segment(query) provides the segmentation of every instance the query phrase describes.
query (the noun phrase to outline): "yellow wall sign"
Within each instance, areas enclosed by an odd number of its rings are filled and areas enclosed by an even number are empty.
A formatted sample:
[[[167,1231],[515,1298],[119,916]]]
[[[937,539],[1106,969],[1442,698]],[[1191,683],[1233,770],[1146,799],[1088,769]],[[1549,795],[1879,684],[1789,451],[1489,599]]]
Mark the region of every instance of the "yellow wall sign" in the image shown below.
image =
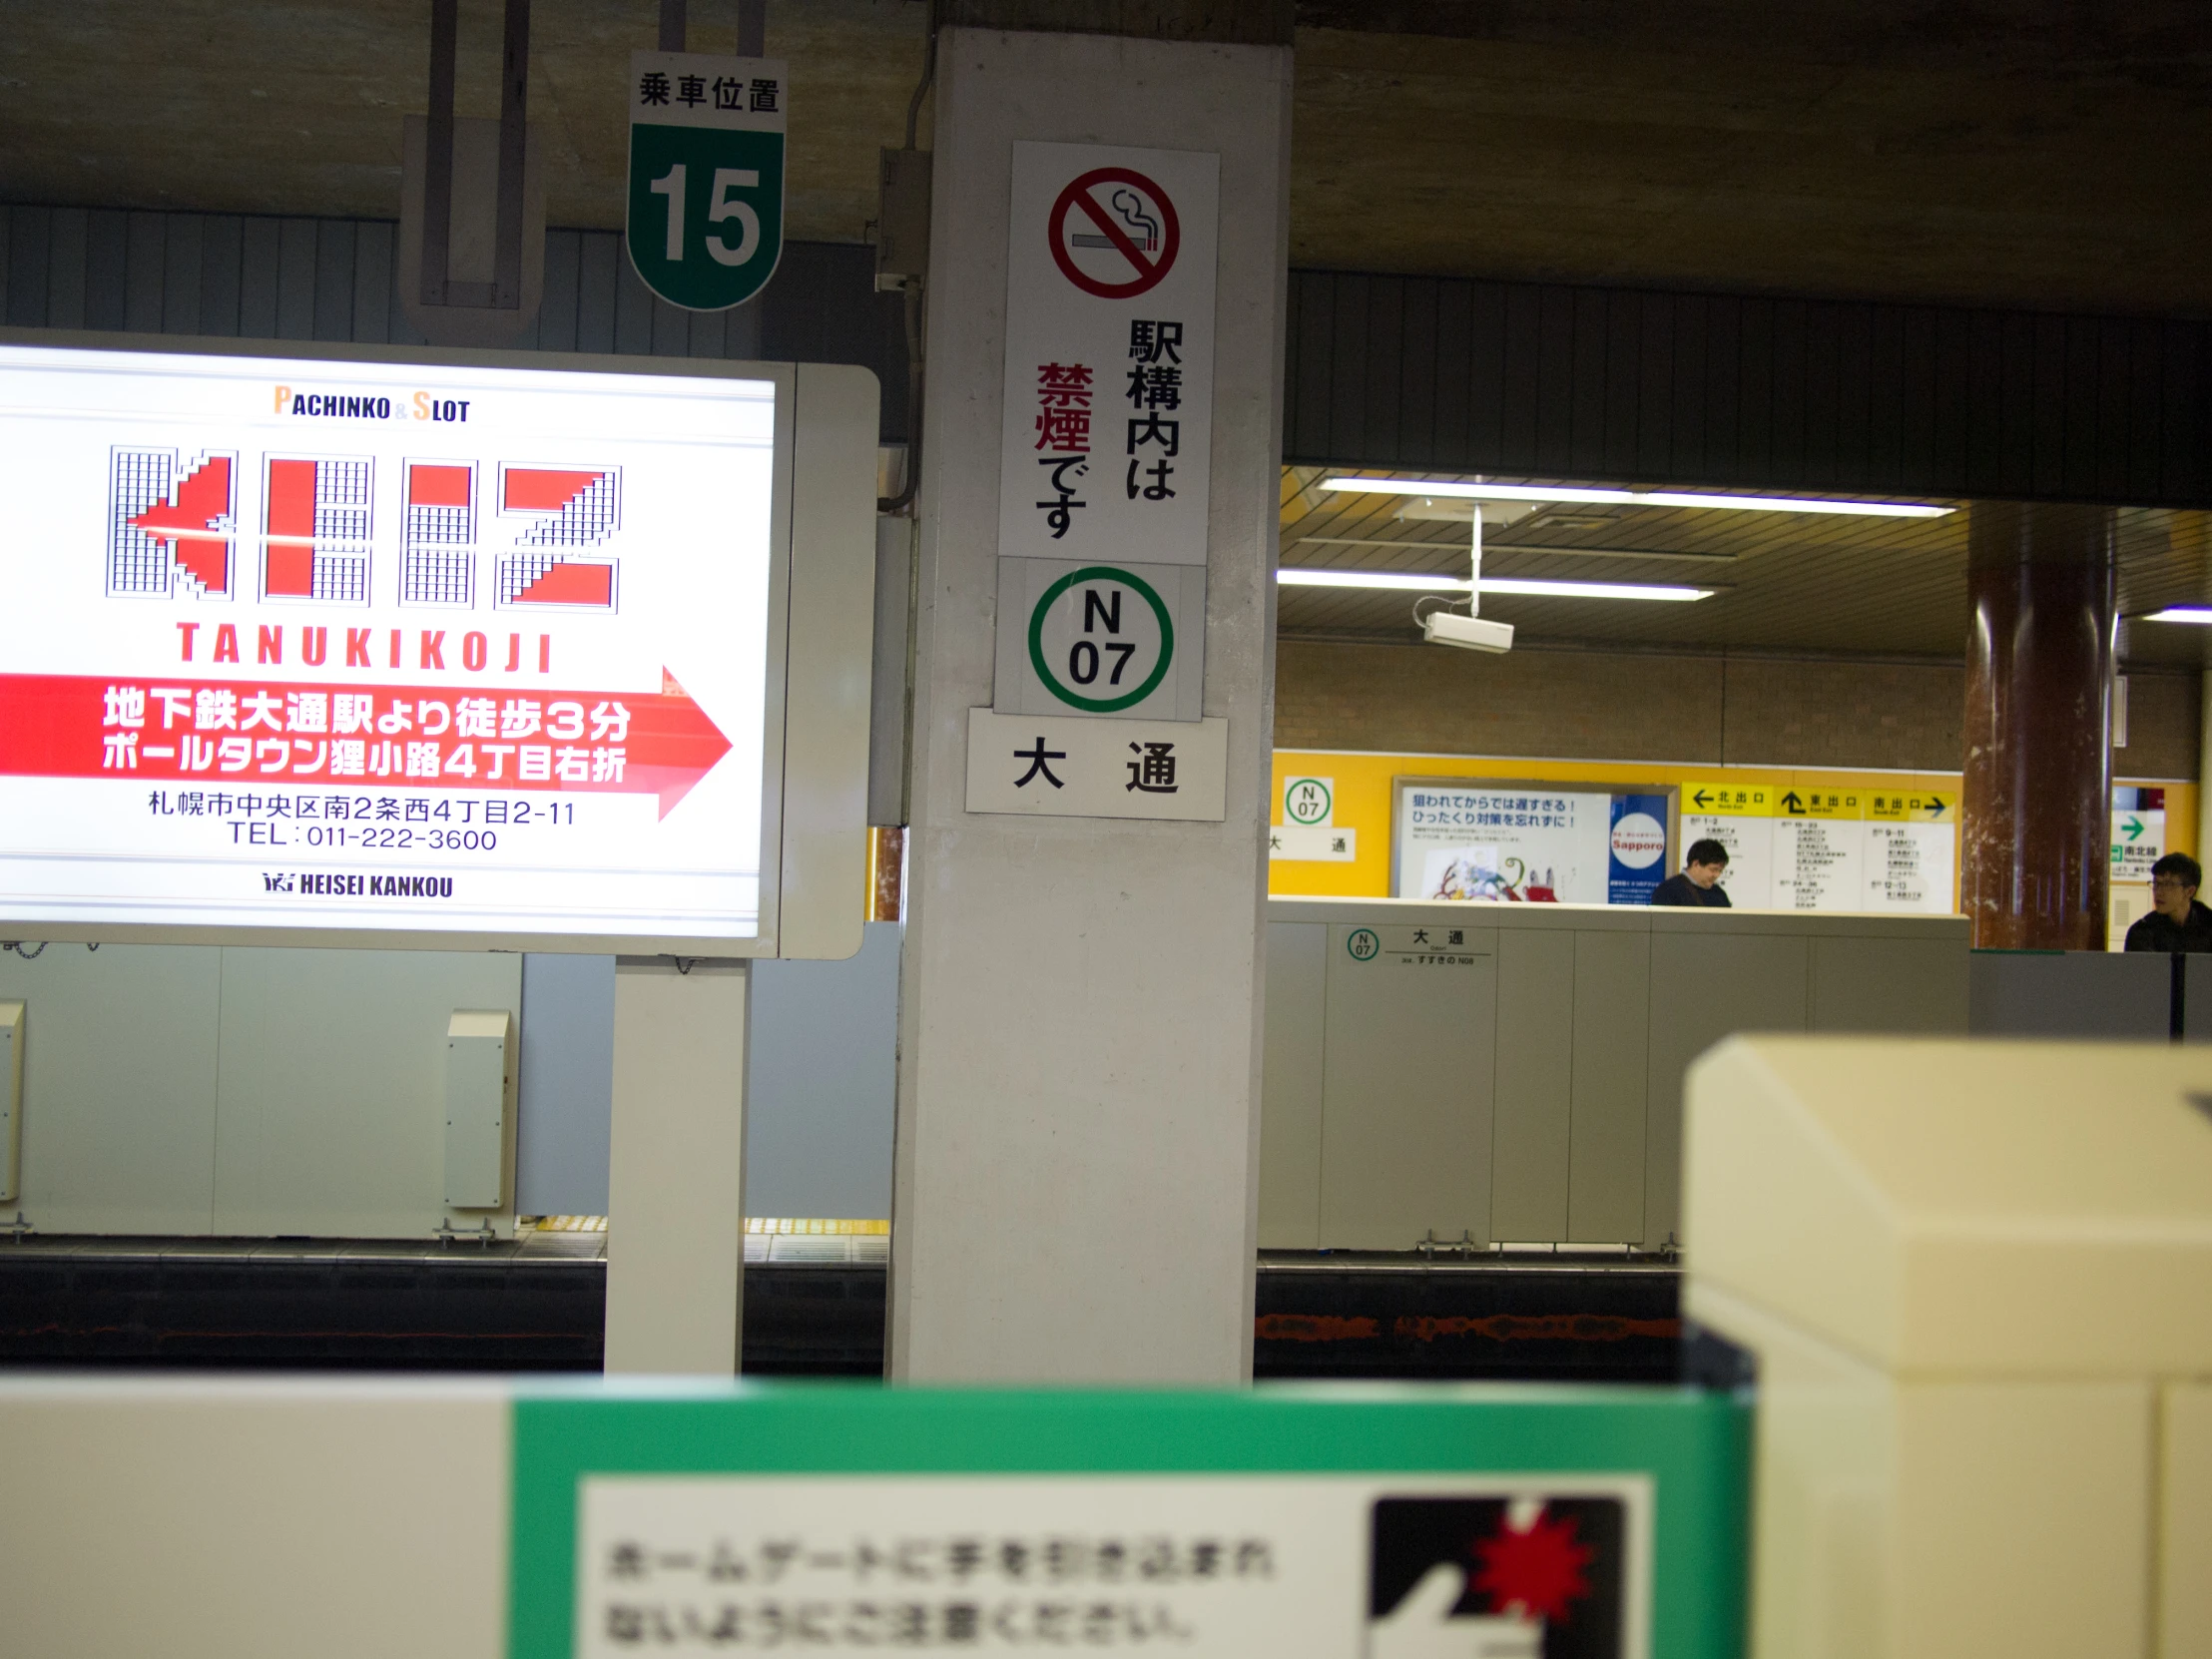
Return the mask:
[[[1785,788],[1778,798],[1778,816],[1841,821],[1858,821],[1865,817],[1866,793],[1855,789],[1820,788]]]
[[[1772,817],[1776,811],[1777,788],[1768,780],[1739,778],[1731,780],[1706,779],[1687,781],[1680,785],[1679,811],[1730,817]]]
[[[1957,816],[1958,793],[1954,791],[1910,791],[1878,790],[1869,795],[1866,816],[1871,821],[1899,823],[1955,823]]]
[[[1671,789],[1668,865],[1678,870],[1688,841],[1707,835],[1738,842],[1730,884],[1746,888],[1737,902],[1789,906],[1899,907],[1937,900],[1933,890],[1916,902],[1910,893],[1949,868],[1955,892],[1956,835],[1936,832],[1958,823],[1959,774],[1675,765],[1654,763],[1283,750],[1274,755],[1276,800],[1291,778],[1320,777],[1332,780],[1332,834],[1346,837],[1343,849],[1291,858],[1288,846],[1271,860],[1270,891],[1279,895],[1383,897],[1391,891],[1393,792],[1399,779],[1493,781],[1528,787]],[[2164,789],[2168,849],[2194,851],[2197,785],[2143,779]],[[1270,833],[1301,832],[1279,825]],[[1857,836],[1857,874],[1850,865]],[[1757,865],[1771,865],[1764,884]],[[1900,892],[1877,891],[1886,881]]]

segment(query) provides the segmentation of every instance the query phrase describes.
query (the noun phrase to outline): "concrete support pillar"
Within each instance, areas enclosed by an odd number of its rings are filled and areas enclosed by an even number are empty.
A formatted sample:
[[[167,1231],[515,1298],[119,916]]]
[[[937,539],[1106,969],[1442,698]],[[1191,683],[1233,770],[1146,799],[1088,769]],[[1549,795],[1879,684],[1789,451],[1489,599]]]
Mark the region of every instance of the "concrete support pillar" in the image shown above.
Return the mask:
[[[1995,502],[1974,504],[1969,525],[1969,627],[1962,801],[1962,897],[1976,947],[2103,949],[2106,931],[2111,788],[2110,710],[2115,614],[2114,512],[2109,508]]]
[[[744,1085],[750,963],[696,962],[684,973],[671,958],[619,960],[616,979],[604,1366],[608,1374],[735,1376],[742,1346]]]
[[[1287,5],[1213,8],[1231,20],[1271,17],[1265,29],[1208,38],[1199,6],[1144,7],[1154,39],[948,27],[938,37],[911,802],[889,1336],[891,1376],[915,1381],[1234,1382],[1250,1376],[1263,916],[1292,69]],[[1227,821],[1195,824],[966,813],[968,711],[992,704],[1012,146],[1022,140],[1218,154],[1220,212],[1203,713],[1228,719]],[[971,23],[991,8],[963,0],[952,16]]]

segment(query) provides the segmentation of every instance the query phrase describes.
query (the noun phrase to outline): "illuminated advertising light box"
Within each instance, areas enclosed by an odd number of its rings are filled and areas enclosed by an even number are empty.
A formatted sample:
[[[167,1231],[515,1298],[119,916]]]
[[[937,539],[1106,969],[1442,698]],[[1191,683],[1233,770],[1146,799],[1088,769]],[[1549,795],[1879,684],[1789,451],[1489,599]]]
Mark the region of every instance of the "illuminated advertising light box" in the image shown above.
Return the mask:
[[[0,474],[10,505],[0,565],[0,926],[8,937],[553,949],[711,955],[842,954],[857,946],[863,831],[877,390],[867,371],[840,367],[319,347],[280,355],[220,342],[0,335]]]

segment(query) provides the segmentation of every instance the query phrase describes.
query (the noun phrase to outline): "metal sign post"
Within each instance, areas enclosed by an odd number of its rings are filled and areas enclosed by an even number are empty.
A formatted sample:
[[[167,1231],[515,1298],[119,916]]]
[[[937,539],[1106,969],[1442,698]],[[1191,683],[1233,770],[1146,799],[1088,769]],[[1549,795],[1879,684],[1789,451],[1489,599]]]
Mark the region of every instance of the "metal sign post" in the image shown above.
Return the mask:
[[[398,295],[407,318],[435,345],[493,346],[507,343],[535,322],[543,291],[545,193],[541,144],[527,118],[530,0],[505,0],[500,80],[500,114],[496,120],[459,118],[455,115],[457,0],[436,0],[432,8],[428,110],[403,122]]]

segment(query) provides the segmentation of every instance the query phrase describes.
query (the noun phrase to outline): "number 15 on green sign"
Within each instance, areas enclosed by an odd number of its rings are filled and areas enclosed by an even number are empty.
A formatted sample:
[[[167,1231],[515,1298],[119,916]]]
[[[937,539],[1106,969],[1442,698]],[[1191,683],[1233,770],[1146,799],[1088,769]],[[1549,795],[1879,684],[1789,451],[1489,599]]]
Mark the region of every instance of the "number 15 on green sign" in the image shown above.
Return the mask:
[[[733,190],[757,190],[761,179],[757,169],[716,168],[709,203],[705,251],[710,258],[723,266],[740,267],[749,264],[759,251],[762,223],[753,205],[730,197]],[[680,265],[686,254],[684,232],[688,163],[678,163],[648,187],[653,194],[667,196],[665,258],[672,265]],[[734,249],[711,228],[720,221],[735,218],[741,231],[741,241]]]
[[[632,59],[629,187],[626,241],[633,266],[650,290],[674,305],[693,310],[721,310],[745,302],[765,286],[780,261],[783,241],[786,75],[781,61],[640,52]]]

